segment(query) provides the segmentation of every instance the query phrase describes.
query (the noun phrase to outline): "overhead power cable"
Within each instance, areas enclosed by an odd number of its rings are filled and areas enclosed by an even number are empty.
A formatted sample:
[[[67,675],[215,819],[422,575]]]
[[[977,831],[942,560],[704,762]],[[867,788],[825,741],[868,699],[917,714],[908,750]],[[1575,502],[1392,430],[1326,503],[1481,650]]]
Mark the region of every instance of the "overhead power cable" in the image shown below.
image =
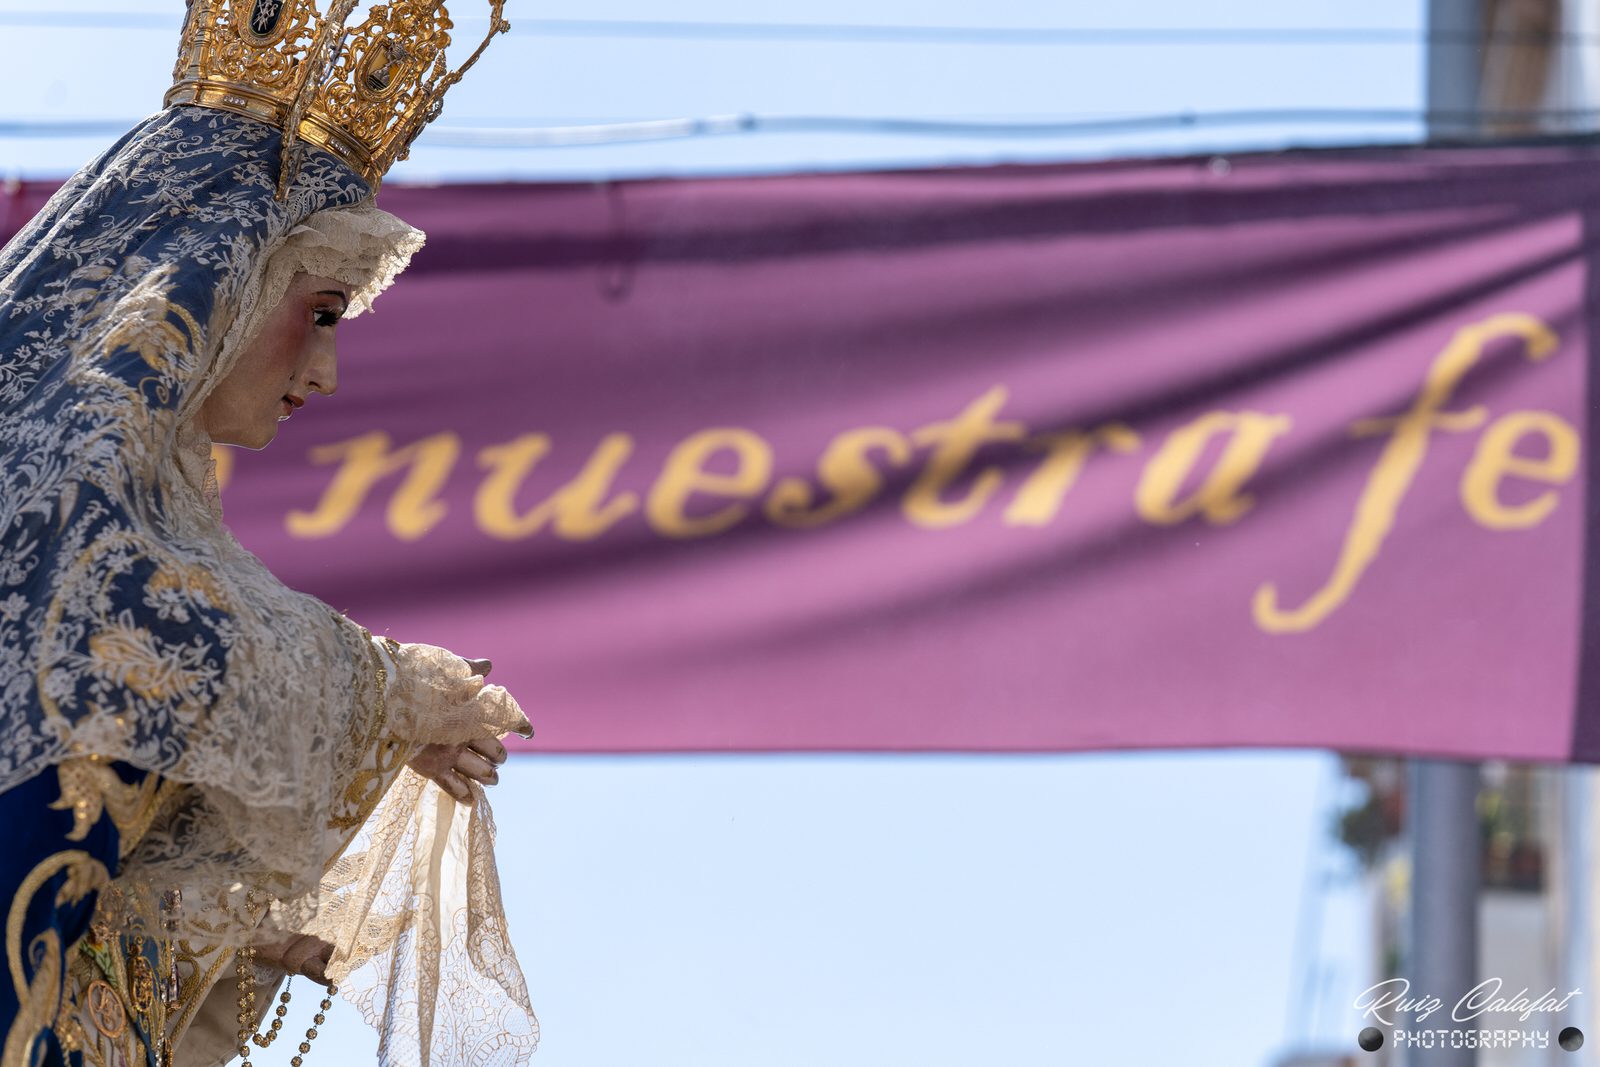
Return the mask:
[[[1542,119],[1586,124],[1600,118],[1600,109],[1503,113],[1432,113],[1415,109],[1321,109],[1311,108],[1191,112],[1051,121],[982,121],[881,117],[734,114],[730,115],[573,126],[522,128],[448,126],[429,130],[424,141],[442,147],[518,149],[628,143],[765,133],[827,133],[992,139],[1091,137],[1196,128],[1244,127],[1289,124],[1356,125],[1425,125],[1431,122],[1525,123]]]
[[[1197,46],[1248,45],[1278,46],[1375,45],[1416,46],[1426,43],[1485,43],[1511,45],[1600,44],[1600,35],[1565,32],[1543,33],[1473,33],[1465,31],[1425,31],[1388,27],[1020,27],[736,21],[526,18],[512,17],[512,33],[519,36],[720,40],[739,41],[1028,45],[1193,45]],[[0,11],[0,26],[174,30],[181,20],[177,12],[78,11],[43,9]],[[482,23],[484,16],[465,15],[456,18],[461,24]]]
[[[1600,120],[1600,109],[1553,109],[1497,112],[1400,109],[1280,108],[1160,114],[1039,121],[954,120],[894,117],[730,114],[701,117],[551,126],[456,126],[435,124],[424,132],[420,143],[433,146],[496,149],[534,149],[634,143],[719,136],[784,133],[829,133],[971,138],[1066,138],[1205,128],[1287,125],[1410,125],[1478,123],[1487,128],[1551,121],[1568,130],[1585,128]],[[39,138],[113,136],[127,130],[136,120],[0,121],[0,137]]]

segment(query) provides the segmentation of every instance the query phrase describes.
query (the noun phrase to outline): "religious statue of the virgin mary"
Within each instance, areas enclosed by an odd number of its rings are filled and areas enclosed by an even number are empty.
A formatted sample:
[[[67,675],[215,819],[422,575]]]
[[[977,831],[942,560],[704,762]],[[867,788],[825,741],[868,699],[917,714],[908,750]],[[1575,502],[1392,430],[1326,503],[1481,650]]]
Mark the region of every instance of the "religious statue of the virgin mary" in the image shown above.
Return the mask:
[[[285,588],[224,526],[211,457],[214,443],[261,448],[311,395],[335,392],[337,322],[367,309],[421,246],[422,234],[372,205],[377,186],[490,39],[452,70],[445,57],[451,23],[441,0],[392,0],[358,14],[353,0],[191,0],[167,104],[70,179],[0,256],[0,902],[5,908],[5,978],[0,979],[0,1067],[52,1064],[219,1064],[273,1044],[285,1012],[260,1029],[286,973],[329,985],[317,1023],[339,993],[379,1030],[382,1064],[523,1063],[539,1032],[508,936],[493,857],[494,828],[481,786],[494,782],[507,732],[532,733],[516,701],[485,678],[489,666],[431,646],[380,638],[313,597]],[[501,0],[490,0],[490,36],[505,30]],[[288,1062],[300,1067],[316,1027]]]

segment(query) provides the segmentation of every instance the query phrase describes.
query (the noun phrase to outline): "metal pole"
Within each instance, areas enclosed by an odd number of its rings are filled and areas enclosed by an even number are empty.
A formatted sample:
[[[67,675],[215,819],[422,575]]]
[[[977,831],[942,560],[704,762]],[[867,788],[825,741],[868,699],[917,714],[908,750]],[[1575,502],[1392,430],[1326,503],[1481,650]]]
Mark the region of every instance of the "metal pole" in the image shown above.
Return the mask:
[[[1483,9],[1482,0],[1428,0],[1429,43],[1427,47],[1426,108],[1434,117],[1429,119],[1428,134],[1430,139],[1472,136],[1479,132],[1479,122],[1471,115],[1481,107]],[[1454,113],[1454,117],[1446,117],[1441,113]]]
[[[1411,994],[1437,997],[1448,1009],[1478,983],[1478,905],[1480,878],[1480,846],[1476,806],[1480,780],[1478,764],[1414,759],[1411,766],[1408,807],[1413,865],[1411,891],[1409,973]],[[1433,1048],[1407,1048],[1408,1063],[1433,1067],[1474,1067],[1477,1061],[1474,1048],[1451,1048],[1442,1041]],[[1435,1014],[1416,1027],[1455,1028],[1447,1010]]]
[[[1410,924],[1407,963],[1412,994],[1438,997],[1446,1006],[1454,1003],[1477,983],[1480,847],[1476,808],[1481,773],[1475,763],[1414,759],[1410,766],[1407,807],[1412,858]],[[1475,115],[1482,107],[1482,66],[1483,0],[1428,0],[1429,44],[1427,50],[1426,102],[1430,115],[1428,138],[1470,137],[1481,131]],[[1432,1048],[1407,1048],[1405,1062],[1424,1067],[1475,1067],[1477,1059],[1473,1048],[1452,1048],[1445,1041]],[[1455,1027],[1446,1012],[1436,1014],[1417,1026]],[[1439,113],[1453,113],[1460,118],[1447,118]]]
[[[1593,908],[1589,884],[1594,862],[1594,848],[1591,842],[1593,773],[1591,767],[1567,767],[1559,773],[1561,820],[1560,850],[1566,861],[1560,865],[1563,877],[1559,892],[1563,901],[1557,938],[1562,975],[1567,989],[1591,990],[1594,965],[1592,950]],[[1597,1017],[1592,1003],[1582,1005],[1581,1017],[1572,1021],[1586,1031],[1596,1030]]]

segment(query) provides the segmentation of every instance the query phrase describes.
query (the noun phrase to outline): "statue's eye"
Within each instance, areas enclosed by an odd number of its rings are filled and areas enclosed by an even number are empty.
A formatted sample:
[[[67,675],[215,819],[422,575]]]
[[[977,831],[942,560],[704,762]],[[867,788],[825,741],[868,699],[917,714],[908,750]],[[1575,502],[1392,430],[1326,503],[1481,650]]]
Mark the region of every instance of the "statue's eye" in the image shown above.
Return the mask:
[[[340,321],[341,313],[335,309],[315,309],[313,321],[317,327],[333,327]]]

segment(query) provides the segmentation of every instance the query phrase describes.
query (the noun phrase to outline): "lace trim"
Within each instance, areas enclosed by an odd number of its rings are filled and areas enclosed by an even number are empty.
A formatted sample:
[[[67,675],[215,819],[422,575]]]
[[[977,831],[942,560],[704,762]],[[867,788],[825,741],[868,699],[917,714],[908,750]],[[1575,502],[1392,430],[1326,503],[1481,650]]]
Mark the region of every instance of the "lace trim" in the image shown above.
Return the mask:
[[[266,250],[266,267],[252,276],[240,297],[237,314],[224,335],[214,370],[186,401],[181,416],[191,420],[215,384],[226,376],[243,350],[259,332],[289,288],[295,276],[302,273],[331,278],[353,288],[347,318],[369,310],[375,298],[390,287],[425,241],[423,232],[364,200],[358,205],[316,212],[289,232],[276,246]]]

